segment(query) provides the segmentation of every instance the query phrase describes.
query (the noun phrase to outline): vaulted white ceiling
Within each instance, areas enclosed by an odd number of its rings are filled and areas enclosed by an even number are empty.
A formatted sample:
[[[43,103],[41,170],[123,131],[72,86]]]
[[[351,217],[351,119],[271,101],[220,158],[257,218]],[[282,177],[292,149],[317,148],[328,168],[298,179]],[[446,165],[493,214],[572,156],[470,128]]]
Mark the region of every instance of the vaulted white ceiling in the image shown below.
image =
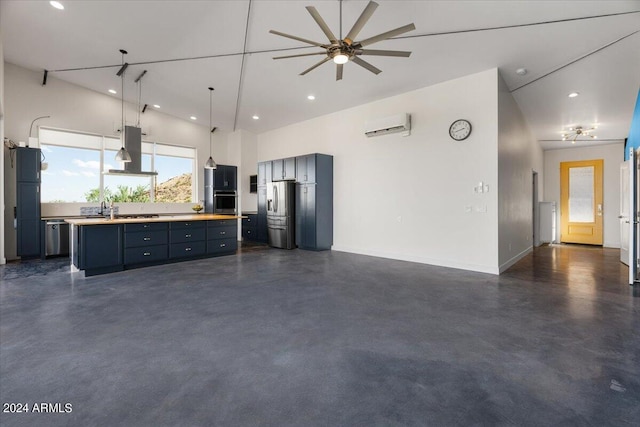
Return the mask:
[[[353,63],[345,64],[343,81],[335,81],[335,65],[330,61],[304,76],[297,75],[323,57],[319,56],[274,60],[272,56],[316,52],[318,48],[268,33],[272,29],[324,43],[327,39],[304,7],[313,4],[336,35],[340,33],[340,10],[342,6],[342,35],[347,33],[368,2],[359,0],[329,1],[265,1],[60,1],[66,8],[61,11],[50,6],[48,1],[3,0],[0,4],[0,27],[3,35],[5,60],[33,70],[49,70],[49,77],[59,78],[106,94],[110,87],[120,92],[120,79],[116,76],[121,60],[119,49],[128,50],[125,98],[134,103],[137,95],[134,79],[144,70],[142,104],[160,104],[161,111],[188,120],[193,114],[201,124],[209,125],[209,86],[214,86],[214,125],[224,129],[245,129],[257,133],[495,67],[499,68],[533,131],[546,149],[568,145],[560,140],[562,130],[572,126],[597,127],[598,143],[624,139],[628,134],[635,101],[640,85],[640,1],[377,1],[380,5],[359,35],[359,40],[413,22],[417,29],[398,38],[371,45],[372,49],[412,50],[410,58],[366,57],[383,72],[377,76]],[[514,72],[523,67],[529,71],[524,77]],[[566,96],[575,91],[581,95],[571,99]],[[309,93],[316,96],[315,102],[307,100]]]

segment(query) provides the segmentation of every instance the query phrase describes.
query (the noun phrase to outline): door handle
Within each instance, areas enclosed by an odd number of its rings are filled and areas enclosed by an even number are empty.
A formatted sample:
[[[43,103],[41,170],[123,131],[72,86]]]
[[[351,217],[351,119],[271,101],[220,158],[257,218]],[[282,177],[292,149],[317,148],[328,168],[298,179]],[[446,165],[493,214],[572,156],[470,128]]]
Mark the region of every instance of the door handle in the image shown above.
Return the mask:
[[[597,207],[597,214],[598,216],[602,216],[602,204],[598,204]]]

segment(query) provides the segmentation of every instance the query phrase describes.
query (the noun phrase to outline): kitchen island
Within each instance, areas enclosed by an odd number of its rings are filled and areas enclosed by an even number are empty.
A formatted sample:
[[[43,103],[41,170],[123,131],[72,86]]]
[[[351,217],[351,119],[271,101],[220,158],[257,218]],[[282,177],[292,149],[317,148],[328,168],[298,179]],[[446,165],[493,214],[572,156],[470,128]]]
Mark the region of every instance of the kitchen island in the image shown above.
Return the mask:
[[[71,225],[71,239],[70,244],[72,271],[84,270],[85,276],[89,276],[166,263],[202,258],[234,254],[237,250],[237,234],[238,220],[243,216],[208,214],[186,214],[139,218],[68,218],[64,220]]]

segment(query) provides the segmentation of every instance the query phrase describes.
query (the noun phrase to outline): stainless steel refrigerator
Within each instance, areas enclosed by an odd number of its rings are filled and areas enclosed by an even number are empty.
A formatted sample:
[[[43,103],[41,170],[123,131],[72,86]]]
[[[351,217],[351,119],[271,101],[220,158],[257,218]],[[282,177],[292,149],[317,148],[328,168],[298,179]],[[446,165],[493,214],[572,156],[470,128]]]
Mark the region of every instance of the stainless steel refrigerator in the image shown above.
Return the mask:
[[[269,245],[273,247],[288,249],[295,249],[295,182],[291,181],[270,182],[267,186],[267,217],[268,237]]]

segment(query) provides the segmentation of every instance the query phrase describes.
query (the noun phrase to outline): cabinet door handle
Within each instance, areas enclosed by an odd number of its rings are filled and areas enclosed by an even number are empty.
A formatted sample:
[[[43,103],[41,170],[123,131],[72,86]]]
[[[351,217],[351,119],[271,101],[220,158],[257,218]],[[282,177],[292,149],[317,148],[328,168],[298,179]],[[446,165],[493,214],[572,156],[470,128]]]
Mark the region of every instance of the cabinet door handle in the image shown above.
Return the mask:
[[[186,223],[183,225],[188,226],[192,225],[190,224],[192,223]]]
[[[148,228],[151,226],[149,224],[145,224],[144,226],[143,224],[143,228]]]
[[[190,234],[187,234],[186,233],[185,238],[189,238],[193,235]]]
[[[143,255],[145,256],[149,256],[152,254],[149,252],[144,252]]]
[[[150,241],[151,239],[151,237],[144,237],[143,240],[146,241]]]
[[[220,235],[224,235],[227,233],[225,231],[221,231],[220,234]]]
[[[226,247],[226,245],[227,244],[224,243],[220,244],[221,249],[222,247]]]
[[[193,249],[189,247],[188,247],[184,249],[186,250],[184,251],[190,251]]]

